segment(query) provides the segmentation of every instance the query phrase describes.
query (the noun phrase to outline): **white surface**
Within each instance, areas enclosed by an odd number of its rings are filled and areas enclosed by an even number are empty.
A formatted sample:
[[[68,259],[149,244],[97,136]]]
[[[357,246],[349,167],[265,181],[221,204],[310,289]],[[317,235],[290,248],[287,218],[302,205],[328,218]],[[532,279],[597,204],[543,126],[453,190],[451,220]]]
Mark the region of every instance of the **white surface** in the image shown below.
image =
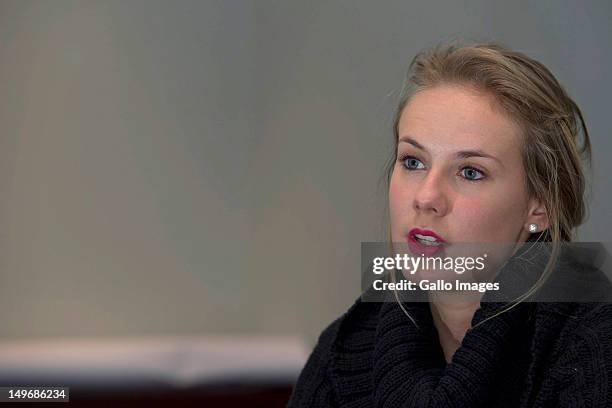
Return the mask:
[[[290,383],[296,379],[308,356],[309,350],[301,340],[288,337],[246,337],[206,336],[200,337],[128,338],[122,339],[68,339],[0,342],[0,383],[18,385],[32,384],[49,385],[53,384],[114,387],[155,386],[186,387],[217,384]]]

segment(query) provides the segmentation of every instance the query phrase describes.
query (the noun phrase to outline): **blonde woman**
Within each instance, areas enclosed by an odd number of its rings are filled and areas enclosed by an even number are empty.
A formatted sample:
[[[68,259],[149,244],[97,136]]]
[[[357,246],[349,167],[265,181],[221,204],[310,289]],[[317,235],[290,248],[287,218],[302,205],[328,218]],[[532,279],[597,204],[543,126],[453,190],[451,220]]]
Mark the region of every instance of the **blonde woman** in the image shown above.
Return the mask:
[[[418,54],[411,64],[405,92],[399,104],[394,129],[396,146],[388,169],[390,230],[391,241],[441,245],[456,242],[512,242],[545,241],[552,245],[554,255],[561,244],[572,241],[575,228],[584,221],[586,208],[584,200],[585,180],[581,163],[590,161],[590,141],[581,111],[546,67],[523,54],[495,44],[478,44],[468,46],[442,45]],[[612,307],[606,303],[553,303],[517,302],[500,309],[499,304],[474,302],[457,305],[432,300],[427,303],[369,303],[358,300],[347,312],[324,330],[295,387],[288,407],[612,407]],[[556,256],[550,257],[542,277],[554,272]]]

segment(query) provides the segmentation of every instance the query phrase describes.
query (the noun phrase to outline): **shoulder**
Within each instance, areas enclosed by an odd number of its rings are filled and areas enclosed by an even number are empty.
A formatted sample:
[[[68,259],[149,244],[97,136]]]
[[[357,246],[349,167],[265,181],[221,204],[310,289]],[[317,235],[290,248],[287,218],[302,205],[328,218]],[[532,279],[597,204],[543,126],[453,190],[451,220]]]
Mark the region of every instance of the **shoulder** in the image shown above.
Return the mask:
[[[536,330],[540,332],[540,337],[557,338],[557,355],[561,356],[569,348],[578,344],[584,345],[593,343],[595,345],[601,342],[606,347],[612,347],[612,303],[550,303],[545,302],[537,304],[536,310]]]
[[[612,405],[612,303],[592,303],[590,304],[581,304],[576,308],[576,312],[568,317],[568,330],[566,334],[566,341],[559,356],[550,373],[553,378],[559,381],[562,385],[559,396],[561,401],[591,400],[594,406],[608,407]]]
[[[569,308],[565,306],[565,310],[571,310],[571,312],[565,314],[565,325],[568,345],[585,342],[596,341],[602,341],[608,345],[612,346],[612,307],[612,303],[575,303]]]
[[[363,318],[367,322],[375,319],[377,309],[381,306],[377,303],[363,302],[358,298],[350,308],[326,327],[319,336],[316,344],[298,378],[289,402],[288,407],[304,407],[333,406],[333,375],[330,371],[334,352],[338,344],[343,342],[345,338],[350,337],[355,331],[359,331],[355,325],[359,323],[364,323]]]
[[[578,346],[589,351],[591,355],[601,357],[601,362],[607,364],[612,370],[612,303],[600,303],[593,304],[584,310],[584,313],[576,318],[576,322],[568,340],[568,347],[578,348]]]

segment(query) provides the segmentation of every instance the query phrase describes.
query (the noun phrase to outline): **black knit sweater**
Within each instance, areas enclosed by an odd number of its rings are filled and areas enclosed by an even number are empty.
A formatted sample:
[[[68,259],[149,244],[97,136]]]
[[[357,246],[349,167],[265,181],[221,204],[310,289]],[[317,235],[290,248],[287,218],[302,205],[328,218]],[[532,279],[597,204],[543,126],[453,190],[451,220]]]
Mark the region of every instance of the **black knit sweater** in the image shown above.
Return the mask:
[[[294,388],[288,407],[471,407],[612,407],[612,303],[523,303],[476,326],[480,322],[499,311],[503,303],[483,303],[473,316],[472,325],[450,363],[446,363],[428,303],[408,302],[403,304],[416,323],[411,322],[396,302],[364,302],[358,299],[352,307],[323,331]]]

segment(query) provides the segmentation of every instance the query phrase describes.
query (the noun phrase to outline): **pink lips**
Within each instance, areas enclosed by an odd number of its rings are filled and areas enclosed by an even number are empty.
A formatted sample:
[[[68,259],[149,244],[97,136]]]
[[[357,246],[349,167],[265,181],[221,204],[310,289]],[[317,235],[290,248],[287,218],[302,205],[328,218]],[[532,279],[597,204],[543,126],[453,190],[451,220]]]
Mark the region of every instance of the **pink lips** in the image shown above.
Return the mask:
[[[414,256],[420,256],[421,254],[425,256],[431,256],[440,251],[444,248],[444,245],[436,246],[430,246],[422,244],[416,239],[415,234],[416,234],[434,237],[438,242],[443,243],[447,242],[441,237],[434,232],[430,230],[421,229],[417,228],[412,228],[406,237],[410,251],[412,252]]]

